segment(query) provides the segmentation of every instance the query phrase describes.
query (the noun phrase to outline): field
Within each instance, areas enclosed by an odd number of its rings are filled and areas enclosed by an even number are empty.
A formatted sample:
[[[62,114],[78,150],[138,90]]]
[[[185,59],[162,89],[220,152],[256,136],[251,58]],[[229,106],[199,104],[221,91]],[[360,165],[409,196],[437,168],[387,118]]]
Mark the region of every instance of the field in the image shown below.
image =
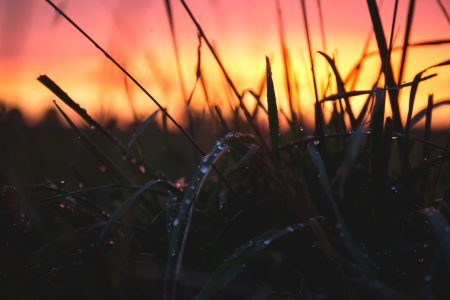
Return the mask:
[[[48,75],[41,75],[36,79],[54,95],[54,109],[38,124],[29,126],[19,110],[1,106],[0,117],[0,292],[4,299],[145,299],[448,299],[450,295],[450,136],[448,130],[432,129],[434,111],[448,108],[449,100],[435,100],[431,90],[424,108],[417,110],[417,91],[420,85],[435,78],[434,70],[450,67],[450,59],[438,62],[421,71],[410,82],[402,78],[403,70],[409,62],[407,54],[411,47],[438,47],[450,40],[432,40],[420,45],[410,45],[409,38],[413,14],[408,14],[403,45],[394,50],[395,10],[391,30],[385,34],[376,1],[367,0],[380,62],[376,82],[368,82],[366,90],[354,90],[354,84],[361,72],[358,64],[346,78],[338,70],[334,56],[323,52],[314,53],[311,49],[306,1],[300,0],[314,94],[314,124],[307,124],[296,109],[298,96],[291,85],[295,82],[283,34],[283,18],[279,12],[280,44],[284,58],[285,82],[274,85],[271,60],[266,56],[264,81],[259,88],[249,92],[257,105],[249,107],[203,28],[184,0],[180,2],[198,30],[201,51],[211,53],[236,104],[228,114],[219,106],[211,104],[201,112],[190,105],[194,91],[184,101],[185,122],[180,122],[119,62],[52,1],[46,0],[53,8],[114,65],[157,107],[146,119],[136,118],[128,128],[117,126],[115,119],[100,123]],[[320,57],[329,65],[329,81],[323,95],[319,94],[314,61]],[[199,53],[195,87],[206,89],[208,78],[203,77]],[[288,110],[281,109],[278,93],[282,89],[288,96]],[[399,104],[400,94],[408,94],[409,109],[402,112]],[[391,62],[393,50],[401,52],[399,71]],[[361,109],[356,110],[352,103],[355,96],[366,97]],[[171,1],[166,0],[167,16],[172,23]],[[174,47],[178,47],[176,31],[171,27]],[[359,63],[368,58],[364,50]],[[410,0],[409,7],[413,11],[415,1]]]

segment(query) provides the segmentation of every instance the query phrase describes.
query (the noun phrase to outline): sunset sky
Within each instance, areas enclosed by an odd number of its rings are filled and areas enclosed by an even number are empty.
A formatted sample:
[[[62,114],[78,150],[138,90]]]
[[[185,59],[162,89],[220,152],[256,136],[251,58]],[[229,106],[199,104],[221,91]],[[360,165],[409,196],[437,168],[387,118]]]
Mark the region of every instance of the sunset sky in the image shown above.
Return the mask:
[[[131,100],[124,87],[123,75],[90,43],[43,0],[0,0],[0,99],[10,107],[19,107],[31,122],[36,122],[52,105],[53,95],[35,79],[45,73],[91,113],[101,119],[113,115],[126,124],[132,117],[129,100],[133,102],[140,117],[144,117],[157,108],[137,88],[131,85]],[[65,12],[120,62],[165,106],[179,119],[183,118],[183,100],[177,74],[168,20],[163,0],[54,0]],[[278,34],[276,0],[186,0],[189,6],[215,47],[239,90],[250,88],[257,89],[265,70],[265,55],[271,58],[276,92],[281,108],[286,108],[286,94],[283,81],[282,59]],[[336,57],[337,64],[344,78],[361,55],[365,42],[372,28],[366,0],[348,0],[344,1],[322,0],[326,48],[323,48],[316,0],[307,0],[307,7],[314,51],[324,51]],[[301,100],[300,109],[305,120],[312,121],[313,94],[307,48],[299,0],[280,0],[283,14],[287,44],[299,86]],[[418,0],[416,4],[411,43],[440,39],[450,39],[450,25],[436,0]],[[194,86],[197,58],[197,34],[194,26],[179,1],[175,0],[173,4],[175,22],[186,89],[190,92]],[[404,81],[411,81],[416,73],[426,67],[450,59],[450,44],[431,47],[410,48]],[[212,101],[227,110],[230,104],[229,95],[219,70],[204,44],[202,50],[202,66]],[[438,76],[421,85],[419,91],[417,109],[424,108],[428,93],[434,93],[435,101],[450,99],[450,67],[443,67],[427,72]],[[364,65],[363,75],[355,89],[370,89],[380,65],[379,57],[373,56]],[[405,29],[408,1],[400,1],[395,44],[401,46]],[[390,35],[394,0],[384,0],[380,7],[386,36]],[[323,58],[316,53],[315,57],[320,91],[326,85],[329,71]],[[445,107],[436,112],[436,126],[448,127],[450,109]],[[206,105],[199,88],[193,99],[193,105],[200,110]],[[401,99],[402,117],[406,115],[408,88]],[[393,54],[394,67],[399,65],[399,50]],[[446,10],[450,12],[450,0],[442,0]],[[376,50],[376,41],[372,39],[370,50]],[[361,99],[354,98],[356,107]],[[254,105],[250,98],[247,105]]]

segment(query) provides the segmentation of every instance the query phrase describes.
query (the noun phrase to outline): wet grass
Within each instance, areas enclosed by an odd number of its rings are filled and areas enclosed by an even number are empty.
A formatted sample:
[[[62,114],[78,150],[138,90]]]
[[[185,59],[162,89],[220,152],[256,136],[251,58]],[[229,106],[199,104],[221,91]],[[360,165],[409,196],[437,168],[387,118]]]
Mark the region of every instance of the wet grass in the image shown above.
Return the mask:
[[[291,89],[293,81],[284,33],[281,9],[277,5],[278,22],[285,74],[282,86],[288,90],[290,112],[279,110],[270,62],[266,57],[266,75],[258,89],[239,90],[186,2],[181,3],[199,32],[197,80],[206,96],[209,114],[196,113],[189,105],[192,96],[184,92],[189,128],[185,129],[132,75],[52,2],[47,0],[52,6],[145,93],[158,109],[125,135],[97,122],[48,76],[39,76],[39,81],[59,99],[54,103],[73,131],[73,149],[60,146],[61,158],[74,160],[71,168],[62,166],[71,179],[44,180],[38,185],[24,185],[22,172],[7,157],[23,154],[22,150],[0,145],[3,166],[0,210],[2,239],[0,249],[2,293],[8,298],[119,298],[186,299],[446,299],[450,296],[450,235],[449,134],[437,141],[431,126],[434,109],[448,105],[450,100],[435,101],[431,93],[426,108],[413,115],[418,85],[436,75],[424,75],[429,69],[448,67],[450,61],[444,61],[419,72],[412,81],[403,83],[403,71],[408,61],[407,54],[415,1],[410,1],[398,78],[394,77],[391,55],[393,50],[393,31],[387,44],[376,1],[367,1],[381,65],[376,83],[367,83],[367,90],[354,91],[351,76],[345,78],[337,68],[333,57],[324,50],[315,56],[311,48],[306,1],[301,1],[303,23],[307,38],[312,80],[315,92],[315,126],[308,132],[294,104],[296,98]],[[211,52],[237,104],[231,117],[225,119],[219,107],[209,105],[207,83],[201,72],[201,51]],[[337,86],[320,98],[317,88],[314,57],[323,57],[327,61]],[[183,86],[171,1],[165,1],[177,64],[179,83]],[[9,120],[2,120],[12,139],[33,131]],[[399,94],[409,92],[409,106],[405,123],[400,119]],[[66,128],[58,140],[41,146],[50,158],[61,141],[69,142]],[[86,128],[77,127],[65,111],[67,106],[86,121]],[[353,111],[352,97],[356,95],[368,95],[361,112]],[[250,93],[257,103],[253,112],[243,102],[244,93]],[[327,122],[323,112],[326,101],[334,104],[331,117]],[[367,49],[351,74],[357,79],[360,65],[368,55]],[[22,146],[32,148],[31,138],[22,138]],[[166,123],[171,121],[178,131],[170,134]],[[282,117],[290,124],[286,130],[279,129]],[[159,114],[163,119],[161,130],[154,124]],[[426,120],[424,129],[413,128],[422,119]],[[392,116],[386,116],[387,100],[392,108]],[[257,115],[264,116],[268,124],[258,122]],[[426,41],[427,46],[449,41]]]

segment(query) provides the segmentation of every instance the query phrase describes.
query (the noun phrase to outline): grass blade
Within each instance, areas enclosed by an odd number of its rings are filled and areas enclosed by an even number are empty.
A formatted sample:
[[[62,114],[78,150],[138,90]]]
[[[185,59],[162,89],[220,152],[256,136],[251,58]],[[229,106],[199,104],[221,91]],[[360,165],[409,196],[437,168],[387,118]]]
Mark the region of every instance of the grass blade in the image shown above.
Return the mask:
[[[266,61],[267,91],[268,113],[269,126],[272,148],[275,152],[278,148],[279,144],[279,130],[278,113],[276,100],[274,86],[272,78],[272,74],[271,69],[270,62],[268,57],[266,57]]]
[[[427,208],[421,211],[430,223],[437,241],[437,243],[440,249],[447,267],[448,271],[450,271],[450,225],[445,216],[438,210],[432,207]]]
[[[352,256],[354,260],[362,270],[370,272],[370,268],[367,262],[361,252],[361,249],[357,245],[353,239],[346,225],[337,205],[336,205],[324,163],[320,155],[314,146],[310,145],[309,150],[310,157],[312,162],[314,166],[317,170],[319,175],[319,181],[325,193],[325,199],[327,199],[327,205],[332,213],[337,225],[337,228],[341,230],[341,235],[345,245],[346,245],[347,249]]]
[[[174,188],[171,185],[163,181],[159,180],[153,180],[149,182],[142,186],[136,191],[126,200],[121,204],[111,216],[108,221],[103,228],[103,229],[99,235],[96,242],[95,247],[102,245],[118,220],[119,220],[129,207],[133,205],[139,198],[142,193],[154,186],[162,184],[165,188],[172,189]]]
[[[144,122],[140,124],[134,133],[133,132],[132,138],[128,144],[127,148],[128,148],[129,151],[130,149],[142,134],[149,125],[157,116],[160,110],[159,109],[155,111],[144,121]]]
[[[404,71],[406,63],[406,58],[407,58],[409,42],[411,34],[412,20],[413,20],[415,5],[415,0],[410,0],[408,10],[407,22],[406,26],[404,39],[403,44],[401,60],[400,64],[398,81],[400,84],[403,80]]]
[[[194,146],[200,154],[205,155],[204,151],[201,148],[193,138],[189,134],[163,107],[156,98],[151,95],[137,79],[120,64],[105,50],[79,26],[69,17],[56,5],[50,0],[44,0],[52,7],[74,27],[87,39],[108,59],[137,86],[163,113],[175,126]]]
[[[239,247],[217,267],[215,271],[209,276],[208,280],[199,293],[195,298],[197,300],[213,299],[215,293],[233,280],[244,268],[243,266],[259,253],[265,250],[273,242],[287,235],[303,230],[306,226],[304,223],[299,223],[288,226],[283,229],[268,231],[250,240]]]
[[[51,79],[46,75],[40,75],[37,79],[67,105],[72,109],[89,124],[90,127],[100,132],[118,148],[124,155],[128,155],[128,150],[123,146],[121,142],[116,139],[111,133],[97,122],[87,113],[86,109],[83,108],[77,103],[63,90]]]
[[[368,5],[374,31],[379,51],[380,58],[382,63],[382,69],[385,75],[385,78],[388,88],[398,86],[394,78],[392,65],[389,57],[389,53],[384,33],[380,15],[376,1],[377,0],[367,0]],[[395,131],[403,132],[403,128],[401,118],[398,100],[398,90],[389,89],[390,103],[393,116],[393,123]]]
[[[171,298],[173,299],[175,296],[178,279],[181,269],[183,255],[192,216],[194,202],[214,162],[220,154],[226,151],[227,147],[223,140],[219,140],[211,152],[202,158],[201,162],[197,169],[191,178],[187,187],[180,205],[176,219],[173,222],[173,230],[169,238],[169,253],[167,262],[166,279],[172,278]],[[168,292],[168,286],[166,286],[166,295]]]
[[[81,140],[86,147],[97,159],[100,163],[106,167],[106,171],[109,173],[120,182],[125,184],[129,184],[132,182],[127,177],[108,157],[98,148],[94,142],[90,140],[88,136],[83,133],[72,121],[68,116],[59,106],[55,101],[53,101],[55,105],[59,111],[63,116],[70,126]]]
[[[341,76],[336,66],[334,59],[333,59],[326,54],[326,53],[319,51],[320,54],[325,58],[332,69],[333,72],[335,76],[336,82],[336,84],[338,88],[338,94],[344,94],[343,99],[344,97],[345,105],[345,109],[349,117],[351,125],[352,130],[356,130],[356,120],[353,113],[349,99],[349,97],[345,95],[346,92],[345,86]]]

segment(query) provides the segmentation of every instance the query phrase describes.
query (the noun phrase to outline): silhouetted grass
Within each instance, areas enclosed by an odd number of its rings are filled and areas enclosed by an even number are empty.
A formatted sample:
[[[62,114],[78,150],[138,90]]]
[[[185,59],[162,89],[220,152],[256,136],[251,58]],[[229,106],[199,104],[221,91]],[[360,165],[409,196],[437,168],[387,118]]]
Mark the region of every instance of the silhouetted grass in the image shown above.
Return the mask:
[[[299,95],[294,98],[287,46],[284,39],[281,7],[277,1],[280,42],[290,111],[281,111],[275,96],[278,86],[273,82],[271,65],[267,56],[265,75],[256,89],[239,90],[186,2],[179,0],[199,32],[195,85],[189,97],[183,92],[190,128],[186,131],[132,75],[50,0],[46,0],[96,47],[154,102],[158,109],[126,134],[99,124],[46,75],[38,79],[86,122],[88,130],[76,125],[55,100],[56,107],[75,134],[70,139],[62,127],[43,123],[43,130],[53,130],[55,142],[35,145],[31,133],[42,133],[13,120],[3,121],[6,139],[17,138],[22,146],[15,149],[9,144],[0,144],[0,162],[6,166],[0,175],[6,184],[0,190],[0,227],[4,237],[0,246],[0,278],[6,298],[89,298],[214,299],[446,299],[450,296],[450,241],[449,134],[435,143],[431,126],[434,109],[448,105],[450,100],[435,101],[431,93],[426,107],[413,116],[419,84],[437,75],[424,75],[431,68],[448,67],[448,60],[420,71],[411,82],[402,83],[403,70],[395,79],[391,57],[397,13],[395,8],[389,42],[385,38],[376,1],[367,0],[379,51],[380,69],[375,83],[366,83],[366,90],[354,91],[361,65],[369,55],[367,44],[359,61],[347,77],[342,75],[333,57],[324,51],[317,52],[327,60],[336,82],[336,91],[329,83],[321,100],[318,95],[306,2],[300,0],[315,93],[315,124],[310,135],[296,108]],[[222,107],[212,106],[208,95],[207,78],[202,74],[201,45],[206,43],[225,79],[226,88],[238,103],[230,118],[224,118]],[[26,160],[27,150],[37,153],[42,147],[47,154],[36,159],[44,165],[47,157],[61,158],[56,166],[41,169],[44,175],[63,168],[68,179],[44,179],[37,185],[21,185],[20,170],[33,170],[35,159]],[[414,3],[410,2],[399,71],[406,69]],[[210,114],[198,113],[189,106],[198,84],[202,86]],[[166,5],[176,56],[179,80],[183,87],[171,2],[167,0]],[[397,95],[410,86],[406,124],[401,121]],[[352,109],[353,96],[368,95],[360,113]],[[323,104],[333,100],[332,116],[327,122],[324,118]],[[242,101],[248,92],[256,104],[252,112]],[[388,94],[393,114],[386,116],[386,103]],[[178,132],[168,132],[167,121],[173,122]],[[414,128],[423,118],[426,122],[423,131]],[[279,127],[283,117],[290,126],[284,131]],[[429,41],[422,44],[437,46],[448,41]],[[163,117],[160,130],[154,122],[159,114]],[[233,131],[248,128],[255,134]],[[66,159],[77,155],[69,168]],[[267,119],[266,123],[258,123],[258,115]],[[265,87],[268,103],[261,98]],[[17,156],[26,162],[19,161],[6,159]],[[189,164],[197,160],[195,171]],[[326,43],[322,27],[322,45]],[[98,162],[93,164],[88,153]]]

